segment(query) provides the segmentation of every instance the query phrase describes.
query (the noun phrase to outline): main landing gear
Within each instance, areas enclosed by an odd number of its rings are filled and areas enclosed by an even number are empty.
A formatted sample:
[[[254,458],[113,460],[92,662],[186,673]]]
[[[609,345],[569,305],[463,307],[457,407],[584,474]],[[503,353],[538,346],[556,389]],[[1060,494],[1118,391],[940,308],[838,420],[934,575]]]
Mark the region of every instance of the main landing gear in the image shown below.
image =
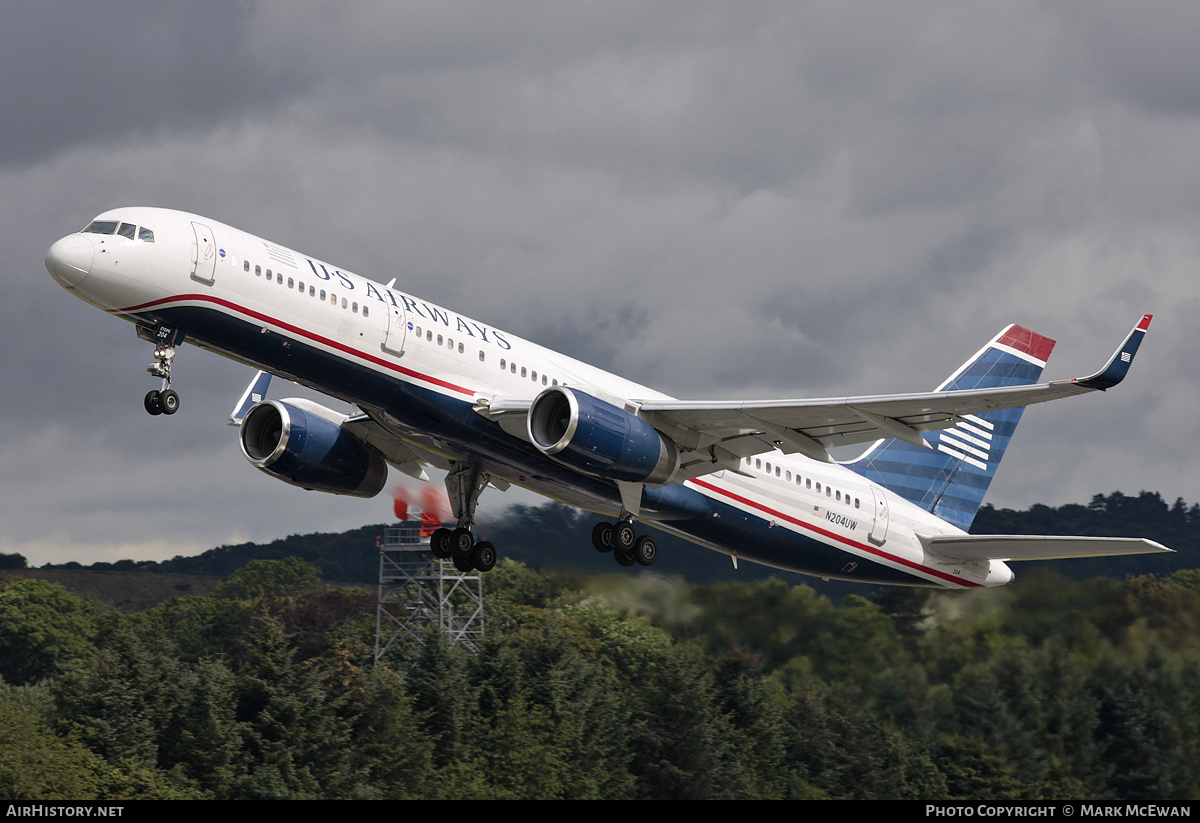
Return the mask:
[[[138,327],[138,336],[155,343],[154,362],[148,366],[147,370],[150,374],[162,378],[162,389],[149,391],[144,399],[144,405],[147,412],[152,415],[166,414],[171,416],[178,410],[180,402],[178,394],[170,388],[172,363],[176,353],[176,347],[183,341],[183,334],[177,330],[161,326],[151,331]]]
[[[458,570],[465,573],[474,570],[486,572],[495,567],[497,560],[497,552],[493,544],[487,541],[476,542],[472,530],[474,515],[479,496],[483,490],[492,480],[491,476],[476,466],[456,464],[448,474],[445,481],[453,512],[457,520],[457,527],[453,529],[438,528],[431,537],[431,549],[434,555],[443,559],[451,559]]]
[[[618,564],[627,567],[637,564],[644,566],[651,566],[657,558],[658,551],[656,539],[649,535],[637,536],[631,519],[624,513],[617,523],[600,522],[595,525],[592,532],[592,544],[600,552],[612,552]]]

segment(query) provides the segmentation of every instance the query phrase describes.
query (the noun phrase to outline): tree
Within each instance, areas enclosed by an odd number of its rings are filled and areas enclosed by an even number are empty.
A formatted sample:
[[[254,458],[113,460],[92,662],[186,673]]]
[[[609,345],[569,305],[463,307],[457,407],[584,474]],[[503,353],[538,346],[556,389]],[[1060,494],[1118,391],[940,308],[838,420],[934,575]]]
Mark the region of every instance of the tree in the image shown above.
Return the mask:
[[[254,600],[265,596],[282,597],[310,591],[320,583],[320,571],[315,565],[295,557],[290,557],[282,560],[255,560],[233,573],[214,588],[212,593],[214,597],[238,600]]]

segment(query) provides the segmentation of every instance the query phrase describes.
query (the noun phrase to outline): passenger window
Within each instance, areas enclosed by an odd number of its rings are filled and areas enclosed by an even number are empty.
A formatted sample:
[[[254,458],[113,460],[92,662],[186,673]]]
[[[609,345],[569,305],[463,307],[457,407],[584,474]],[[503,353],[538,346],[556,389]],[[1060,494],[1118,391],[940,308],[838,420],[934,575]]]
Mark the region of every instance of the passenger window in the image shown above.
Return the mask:
[[[261,276],[262,270],[260,265],[254,265],[254,272],[256,276]],[[271,271],[268,269],[267,274],[268,279],[272,278],[271,277]]]
[[[547,378],[545,374],[543,374],[541,380],[542,385],[547,385]]]
[[[323,302],[326,298],[326,294],[325,290],[321,289],[319,293],[319,299]]]
[[[155,242],[153,231],[145,227],[141,227],[139,230],[138,239],[145,242],[151,243]]]
[[[482,349],[479,352],[479,361],[484,363],[485,359],[485,353]]]
[[[507,368],[506,359],[501,357],[499,364],[501,370],[505,370]],[[482,356],[482,351],[481,354]]]
[[[136,234],[136,226],[128,223],[121,223],[117,233],[121,236],[134,241]]]
[[[362,313],[363,317],[368,316],[368,306],[364,304],[362,308]]]
[[[250,270],[250,263],[248,259],[244,261],[244,271],[249,272]],[[256,270],[256,274],[258,273]]]
[[[463,354],[464,352],[464,345],[461,341],[458,345],[458,353]]]
[[[341,300],[341,308],[346,310],[348,303],[347,299],[343,297]]]
[[[354,302],[350,305],[352,305],[352,312],[354,313],[358,313],[358,306],[357,302]]]
[[[294,288],[294,278],[288,278],[287,287],[290,289]]]
[[[520,374],[523,378],[527,376],[527,371],[526,367],[522,366],[520,370]]]

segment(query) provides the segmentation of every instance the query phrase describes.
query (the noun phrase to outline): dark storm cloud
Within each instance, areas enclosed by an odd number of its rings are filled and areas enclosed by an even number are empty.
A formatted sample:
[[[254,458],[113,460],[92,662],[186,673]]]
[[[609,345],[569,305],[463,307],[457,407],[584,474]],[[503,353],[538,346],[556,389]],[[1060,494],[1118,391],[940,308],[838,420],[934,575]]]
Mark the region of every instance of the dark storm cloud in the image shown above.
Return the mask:
[[[75,146],[139,143],[209,128],[230,116],[254,108],[272,108],[309,85],[313,79],[302,61],[278,66],[254,53],[253,4],[224,0],[202,3],[161,3],[148,0],[115,0],[103,3],[18,3],[6,5],[0,33],[0,75],[9,79],[0,86],[0,110],[5,114],[5,139],[0,142],[0,165],[29,164]]]

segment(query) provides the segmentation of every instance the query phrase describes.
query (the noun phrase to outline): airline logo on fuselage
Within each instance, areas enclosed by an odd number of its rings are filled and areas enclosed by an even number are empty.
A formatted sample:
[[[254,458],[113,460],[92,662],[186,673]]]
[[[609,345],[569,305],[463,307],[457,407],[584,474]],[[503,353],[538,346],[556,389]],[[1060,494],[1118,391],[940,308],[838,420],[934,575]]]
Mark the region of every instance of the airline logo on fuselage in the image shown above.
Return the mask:
[[[355,280],[337,269],[330,271],[324,264],[305,257],[315,277],[327,281],[337,281],[348,291],[354,291],[361,285],[365,296],[420,317],[432,323],[439,323],[456,333],[479,339],[507,350],[513,348],[502,332],[486,327],[448,311],[403,294],[399,294],[386,287],[364,279]]]

